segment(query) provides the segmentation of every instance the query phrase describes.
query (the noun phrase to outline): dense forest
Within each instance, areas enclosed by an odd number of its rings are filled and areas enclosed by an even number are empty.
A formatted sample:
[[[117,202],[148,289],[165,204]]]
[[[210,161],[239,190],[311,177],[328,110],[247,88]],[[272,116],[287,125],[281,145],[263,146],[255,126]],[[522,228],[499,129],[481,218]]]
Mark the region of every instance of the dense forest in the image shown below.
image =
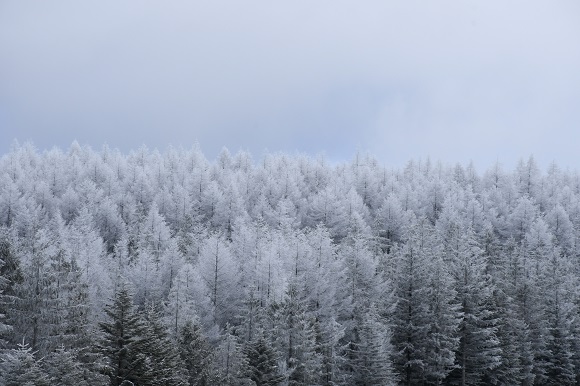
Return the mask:
[[[411,161],[402,169],[386,168],[370,156],[356,155],[351,162],[334,165],[321,158],[271,153],[256,162],[246,151],[231,155],[225,148],[213,162],[207,160],[197,146],[190,150],[170,148],[163,153],[143,147],[127,155],[105,147],[99,151],[73,143],[68,150],[37,151],[31,144],[16,145],[0,159],[0,385],[256,385],[580,385],[580,174],[552,165],[542,172],[531,157],[509,172],[497,164],[481,174],[471,165],[445,165],[428,161]]]

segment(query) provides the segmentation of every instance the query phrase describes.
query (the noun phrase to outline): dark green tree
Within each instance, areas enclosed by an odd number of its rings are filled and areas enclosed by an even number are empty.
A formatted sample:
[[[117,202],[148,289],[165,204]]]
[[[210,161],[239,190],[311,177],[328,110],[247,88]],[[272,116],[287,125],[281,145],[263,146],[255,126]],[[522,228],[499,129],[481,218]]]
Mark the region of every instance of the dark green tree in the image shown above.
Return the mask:
[[[187,378],[184,364],[177,349],[173,343],[169,338],[166,327],[162,324],[160,311],[154,306],[149,306],[145,314],[146,324],[144,339],[147,343],[144,354],[147,358],[146,365],[147,363],[146,375],[148,384],[153,385],[178,386],[187,384]]]
[[[197,321],[190,321],[186,322],[179,332],[178,343],[179,354],[186,368],[188,383],[191,386],[206,386],[210,385],[209,380],[210,370],[212,362],[213,353],[211,347],[202,334],[201,327]]]
[[[255,382],[256,386],[279,386],[284,379],[284,376],[280,374],[278,367],[278,355],[272,347],[270,343],[262,333],[257,339],[247,345],[245,350],[248,358],[248,364],[250,371],[250,379]]]
[[[105,310],[108,320],[99,324],[104,337],[100,343],[100,348],[107,361],[107,367],[106,372],[111,386],[120,386],[123,382],[128,381],[138,385],[147,385],[147,378],[143,379],[147,374],[147,350],[148,342],[146,338],[147,328],[138,313],[134,311],[130,292],[124,284],[116,294],[112,304],[108,305]]]
[[[250,373],[248,365],[248,359],[245,354],[237,336],[234,333],[234,329],[228,326],[225,331],[216,350],[213,362],[213,368],[210,376],[212,383],[227,386],[253,386],[254,382],[250,378]]]

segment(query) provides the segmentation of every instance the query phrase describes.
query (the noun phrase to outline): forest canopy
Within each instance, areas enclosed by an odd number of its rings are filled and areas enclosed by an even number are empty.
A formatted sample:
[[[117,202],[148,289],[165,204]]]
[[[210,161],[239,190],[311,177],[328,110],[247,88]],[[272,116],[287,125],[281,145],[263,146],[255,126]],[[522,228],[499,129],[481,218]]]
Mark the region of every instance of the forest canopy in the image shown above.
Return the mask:
[[[551,165],[544,173],[531,158],[521,161],[514,170],[504,170],[499,163],[481,173],[472,165],[446,165],[429,161],[410,161],[403,169],[387,168],[369,155],[357,155],[349,162],[331,165],[323,158],[271,153],[256,162],[247,151],[232,155],[225,148],[214,161],[208,161],[198,147],[187,150],[172,147],[163,152],[141,148],[127,154],[105,147],[99,152],[75,143],[67,150],[37,151],[31,144],[17,145],[0,159],[0,385],[131,385],[276,385],[580,385],[580,174]]]

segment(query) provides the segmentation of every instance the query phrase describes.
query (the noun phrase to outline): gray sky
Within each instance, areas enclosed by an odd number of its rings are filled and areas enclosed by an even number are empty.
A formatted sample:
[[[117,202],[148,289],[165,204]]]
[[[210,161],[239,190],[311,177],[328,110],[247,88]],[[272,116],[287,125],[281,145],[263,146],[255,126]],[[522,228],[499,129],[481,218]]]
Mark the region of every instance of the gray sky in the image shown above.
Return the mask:
[[[441,1],[336,1],[226,1],[214,0],[160,1],[148,0],[50,1],[0,0],[0,154],[8,151],[13,140],[31,141],[40,149],[69,146],[74,139],[99,150],[104,142],[125,152],[143,145],[164,150],[169,144],[190,148],[196,139],[208,158],[213,159],[224,145],[233,153],[244,148],[259,160],[265,150],[325,155],[333,161],[350,160],[357,150],[371,153],[387,165],[402,166],[411,158],[429,157],[451,163],[472,161],[483,169],[499,160],[508,168],[533,153],[541,166],[555,160],[563,167],[580,168],[580,2],[575,0]]]

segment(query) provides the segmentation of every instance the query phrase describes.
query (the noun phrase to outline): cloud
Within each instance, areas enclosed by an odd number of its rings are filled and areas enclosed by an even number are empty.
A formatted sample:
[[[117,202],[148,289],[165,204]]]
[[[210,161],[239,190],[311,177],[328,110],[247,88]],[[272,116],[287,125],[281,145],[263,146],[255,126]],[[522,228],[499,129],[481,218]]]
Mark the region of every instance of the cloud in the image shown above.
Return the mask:
[[[575,48],[580,37],[580,7],[573,1],[454,2],[384,1],[355,2],[339,1],[296,2],[234,1],[103,1],[95,2],[59,1],[3,2],[0,11],[0,115],[1,143],[9,143],[13,137],[33,140],[39,147],[66,146],[75,138],[98,147],[104,142],[127,151],[142,144],[163,148],[170,143],[187,147],[198,139],[208,156],[215,156],[224,144],[234,151],[245,148],[259,156],[264,149],[316,153],[324,151],[334,159],[349,158],[357,147],[370,150],[385,162],[404,163],[409,156],[431,156],[464,162],[469,157],[487,164],[502,156],[511,163],[513,158],[543,151],[546,158],[565,155],[557,150],[556,136],[572,136],[580,121],[576,110],[580,80],[580,52]]]

